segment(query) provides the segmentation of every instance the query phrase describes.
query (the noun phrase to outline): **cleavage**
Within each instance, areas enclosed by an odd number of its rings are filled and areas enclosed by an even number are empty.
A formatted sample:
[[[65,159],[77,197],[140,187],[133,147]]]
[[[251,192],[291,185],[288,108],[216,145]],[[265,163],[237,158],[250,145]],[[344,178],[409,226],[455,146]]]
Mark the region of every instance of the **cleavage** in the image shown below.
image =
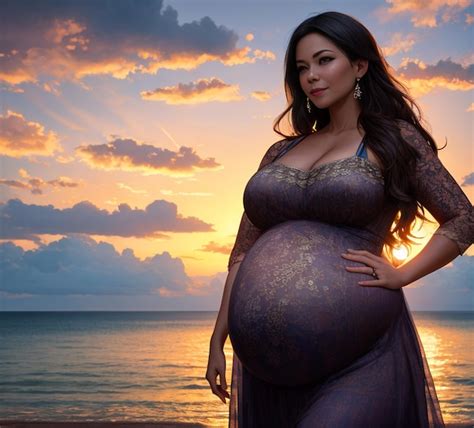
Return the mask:
[[[303,169],[297,166],[293,166],[280,161],[286,157],[284,156],[288,153],[295,147],[303,141],[308,136],[304,135],[296,138],[296,139],[291,141],[275,159],[273,163],[282,165],[288,168],[300,171],[304,173],[309,173],[318,169],[326,165],[334,164],[355,157],[360,152],[364,142],[365,138],[365,134],[360,140],[358,147],[350,155],[342,156],[338,158],[334,159],[330,159],[325,162],[322,162],[333,149],[327,151],[314,162],[309,169]],[[304,149],[299,157],[304,157]]]

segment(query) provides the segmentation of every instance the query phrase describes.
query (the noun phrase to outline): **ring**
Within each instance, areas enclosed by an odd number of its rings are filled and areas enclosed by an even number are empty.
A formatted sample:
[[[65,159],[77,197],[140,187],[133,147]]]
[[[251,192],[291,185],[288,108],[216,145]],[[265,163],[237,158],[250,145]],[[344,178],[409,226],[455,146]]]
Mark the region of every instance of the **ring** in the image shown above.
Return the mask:
[[[372,271],[371,275],[376,279],[380,279],[379,278],[376,272],[374,267],[372,267]]]

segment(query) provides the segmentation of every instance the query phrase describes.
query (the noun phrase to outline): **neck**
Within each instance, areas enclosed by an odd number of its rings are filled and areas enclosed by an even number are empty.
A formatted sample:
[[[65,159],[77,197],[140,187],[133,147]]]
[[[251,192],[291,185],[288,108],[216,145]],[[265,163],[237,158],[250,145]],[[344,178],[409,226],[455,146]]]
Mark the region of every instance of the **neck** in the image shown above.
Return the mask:
[[[341,100],[340,102],[329,107],[330,120],[326,128],[328,133],[335,135],[352,130],[357,129],[357,120],[361,111],[360,107],[357,101],[353,97],[351,92],[347,97]]]

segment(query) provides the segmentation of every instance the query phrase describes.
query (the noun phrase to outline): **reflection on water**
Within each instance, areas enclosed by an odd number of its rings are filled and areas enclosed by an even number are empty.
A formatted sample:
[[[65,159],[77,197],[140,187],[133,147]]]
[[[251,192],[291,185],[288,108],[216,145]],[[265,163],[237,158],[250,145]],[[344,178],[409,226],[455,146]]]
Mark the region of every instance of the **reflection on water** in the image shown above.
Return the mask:
[[[424,348],[432,376],[434,381],[444,420],[448,423],[459,422],[472,422],[474,418],[474,367],[473,334],[474,330],[473,313],[463,312],[459,313],[413,312],[413,317]]]
[[[227,427],[228,403],[224,405],[211,391],[205,377],[210,339],[217,312],[149,312],[83,313],[0,313],[0,419],[100,421],[165,421],[198,422],[217,427]],[[473,357],[471,349],[473,325],[472,314],[466,317],[413,312],[413,314],[428,360],[446,423],[473,420]],[[225,345],[227,381],[230,393],[232,350],[229,339]]]

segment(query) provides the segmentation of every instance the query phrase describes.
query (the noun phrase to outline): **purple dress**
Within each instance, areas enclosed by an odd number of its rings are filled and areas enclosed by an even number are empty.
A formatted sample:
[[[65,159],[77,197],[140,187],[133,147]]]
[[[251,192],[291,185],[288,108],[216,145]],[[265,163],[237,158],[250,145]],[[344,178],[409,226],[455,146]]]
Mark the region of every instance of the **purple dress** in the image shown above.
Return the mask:
[[[277,159],[301,141],[300,137],[274,143],[266,153],[257,172],[249,179],[244,192],[244,211],[236,240],[229,259],[228,270],[237,260],[241,263],[233,284],[229,302],[228,329],[234,352],[233,357],[229,422],[230,428],[277,427],[400,427],[440,427],[444,425],[433,382],[422,346],[402,290],[391,290],[380,287],[362,287],[356,282],[372,278],[364,273],[348,272],[345,267],[365,264],[344,259],[341,254],[349,248],[362,249],[381,256],[386,237],[398,211],[385,195],[383,171],[368,159],[363,139],[356,153],[350,157],[319,165],[307,172],[279,163]],[[469,200],[414,126],[400,120],[401,136],[421,153],[412,183],[418,201],[432,213],[441,226],[435,231],[455,241],[462,256],[473,240],[474,230],[473,211]]]

